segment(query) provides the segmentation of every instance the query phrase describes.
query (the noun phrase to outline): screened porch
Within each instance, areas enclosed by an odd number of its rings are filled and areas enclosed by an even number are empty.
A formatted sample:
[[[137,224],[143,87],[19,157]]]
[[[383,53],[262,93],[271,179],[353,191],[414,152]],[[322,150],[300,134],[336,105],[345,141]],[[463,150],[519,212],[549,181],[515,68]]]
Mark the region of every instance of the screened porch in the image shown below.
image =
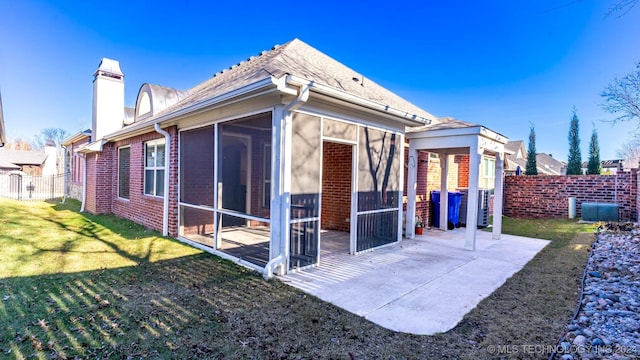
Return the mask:
[[[322,238],[326,231],[340,232],[348,241],[343,245],[353,255],[401,240],[401,201],[403,141],[401,132],[302,112],[293,112],[289,119],[290,128],[282,132],[277,130],[280,122],[277,110],[181,130],[179,141],[179,237],[204,249],[260,270],[283,249],[286,256],[286,270],[295,270],[318,265],[325,247],[332,247],[331,242],[323,243]]]

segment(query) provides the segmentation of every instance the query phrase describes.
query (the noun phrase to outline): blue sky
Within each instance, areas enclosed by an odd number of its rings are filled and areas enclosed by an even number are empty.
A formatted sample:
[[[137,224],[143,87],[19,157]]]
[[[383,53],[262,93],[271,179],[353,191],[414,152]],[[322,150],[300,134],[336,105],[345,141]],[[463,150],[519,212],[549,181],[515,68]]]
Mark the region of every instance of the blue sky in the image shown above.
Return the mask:
[[[437,116],[449,116],[484,125],[514,140],[528,140],[530,122],[536,126],[537,150],[566,161],[570,118],[575,105],[580,120],[583,161],[587,159],[589,140],[594,123],[598,132],[602,158],[614,158],[620,145],[629,139],[637,124],[612,125],[604,121],[614,118],[600,109],[600,93],[612,78],[629,72],[640,59],[640,5],[621,17],[606,17],[607,9],[615,0],[424,1],[362,2],[341,1],[315,2],[245,2],[185,0],[163,1],[0,1],[0,86],[8,138],[30,139],[45,128],[60,127],[72,133],[91,127],[92,76],[102,56],[119,60],[126,78],[126,106],[133,106],[139,87],[146,82],[187,90],[224,68],[297,37]]]

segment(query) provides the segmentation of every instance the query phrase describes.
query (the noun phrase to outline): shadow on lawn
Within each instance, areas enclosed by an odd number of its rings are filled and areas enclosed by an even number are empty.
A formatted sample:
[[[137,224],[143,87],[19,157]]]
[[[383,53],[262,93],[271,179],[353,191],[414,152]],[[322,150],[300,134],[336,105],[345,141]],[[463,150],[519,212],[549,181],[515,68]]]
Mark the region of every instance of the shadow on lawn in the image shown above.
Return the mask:
[[[179,258],[123,268],[62,274],[0,279],[0,354],[18,358],[45,356],[54,359],[80,357],[84,358],[169,357],[192,357],[205,354],[211,355],[228,352],[220,348],[225,343],[211,344],[211,338],[227,331],[229,326],[260,307],[260,303],[253,300],[267,297],[274,301],[273,284],[266,283],[254,273],[237,267],[229,262],[205,253]]]
[[[14,214],[19,227],[35,226],[18,237],[29,239],[6,238],[10,241],[21,242],[34,250],[23,256],[24,266],[37,265],[44,261],[55,261],[55,267],[66,273],[0,277],[0,357],[65,359],[72,358],[152,358],[279,357],[284,353],[303,351],[296,345],[282,350],[279,334],[285,328],[294,328],[295,318],[287,317],[281,322],[285,313],[319,303],[278,282],[265,282],[259,274],[207,253],[179,252],[165,254],[175,258],[149,261],[150,255],[167,250],[161,243],[175,240],[156,238],[158,234],[133,223],[107,215],[78,214],[73,204],[51,204],[56,212]],[[60,260],[63,265],[71,259],[87,260],[100,269],[73,272],[57,267]],[[59,228],[63,237],[50,242],[52,248],[46,248],[47,240],[39,239],[38,231],[56,232]],[[139,236],[150,245],[137,252],[127,248],[127,241],[137,242]],[[332,308],[326,313],[327,304],[313,307],[324,314],[337,312]],[[34,221],[34,215],[54,226],[48,228]],[[47,252],[59,252],[59,257],[37,257]],[[122,257],[123,261],[113,265],[104,259]],[[299,332],[295,332],[289,342],[297,344]],[[103,251],[93,251],[90,243],[97,243]],[[316,328],[308,333],[323,332]],[[106,256],[95,256],[100,252]],[[317,320],[311,325],[318,326]]]

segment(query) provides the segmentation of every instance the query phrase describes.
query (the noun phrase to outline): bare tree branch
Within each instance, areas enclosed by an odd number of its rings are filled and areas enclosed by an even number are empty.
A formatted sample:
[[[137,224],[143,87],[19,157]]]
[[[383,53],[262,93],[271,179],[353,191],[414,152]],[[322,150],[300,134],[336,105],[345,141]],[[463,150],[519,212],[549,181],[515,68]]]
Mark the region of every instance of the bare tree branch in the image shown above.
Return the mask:
[[[605,98],[605,102],[601,105],[605,111],[618,115],[612,122],[614,123],[618,122],[635,120],[640,122],[640,62],[638,62],[634,71],[621,78],[615,78],[605,89],[600,95]]]
[[[617,14],[617,17],[621,17],[625,15],[637,4],[639,0],[619,0],[613,4],[609,6],[609,10],[607,11],[606,16],[612,16]]]

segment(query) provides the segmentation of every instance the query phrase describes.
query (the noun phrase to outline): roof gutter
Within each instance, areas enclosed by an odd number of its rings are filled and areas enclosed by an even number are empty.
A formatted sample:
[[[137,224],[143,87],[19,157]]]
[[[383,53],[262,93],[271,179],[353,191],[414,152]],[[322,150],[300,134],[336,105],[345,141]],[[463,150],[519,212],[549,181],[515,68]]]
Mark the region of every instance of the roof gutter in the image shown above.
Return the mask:
[[[311,84],[315,91],[333,98],[345,101],[353,104],[400,118],[410,126],[419,126],[431,124],[433,119],[431,119],[404,111],[392,108],[390,106],[382,104],[332,88],[328,86],[311,82],[295,75],[287,75],[287,83],[296,86],[303,86],[306,84]]]
[[[164,176],[164,185],[163,208],[163,236],[168,236],[169,212],[169,203],[170,173],[169,164],[170,156],[165,155],[170,151],[171,140],[170,135],[167,131],[160,128],[160,124],[156,123],[154,125],[154,130],[165,137],[165,148],[164,169],[165,167]]]
[[[299,86],[298,87],[297,97],[292,102],[285,106],[283,114],[286,119],[285,122],[285,129],[291,129],[292,124],[291,119],[291,112],[304,104],[308,100],[310,89],[314,83],[309,81]],[[287,262],[288,237],[285,233],[285,236],[281,236],[279,250],[280,248],[280,253],[274,258],[269,261],[265,267],[263,275],[265,280],[269,280],[273,277],[274,269],[279,266],[283,266]],[[290,196],[290,191],[283,202],[281,200],[281,213],[283,214],[289,212]],[[284,141],[284,153],[291,153],[291,141]],[[290,177],[284,176],[285,182],[288,177],[290,182]],[[288,221],[288,216],[285,216],[285,221]],[[285,134],[290,132],[285,130]],[[285,189],[290,186],[284,186]],[[284,225],[287,227],[290,225],[286,224]]]

